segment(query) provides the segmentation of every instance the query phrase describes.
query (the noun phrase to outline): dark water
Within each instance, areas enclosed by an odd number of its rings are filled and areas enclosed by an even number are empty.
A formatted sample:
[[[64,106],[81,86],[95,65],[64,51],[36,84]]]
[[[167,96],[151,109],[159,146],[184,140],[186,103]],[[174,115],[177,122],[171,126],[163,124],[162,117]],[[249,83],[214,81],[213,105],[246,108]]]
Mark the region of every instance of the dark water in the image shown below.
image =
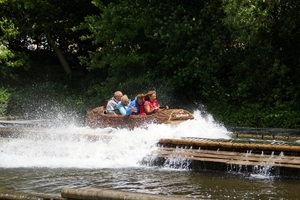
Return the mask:
[[[107,189],[114,189],[124,191],[136,192],[152,194],[171,195],[186,197],[208,199],[299,199],[300,183],[299,177],[282,178],[260,175],[249,175],[233,172],[200,171],[196,172],[184,170],[161,169],[153,167],[143,167],[141,168],[101,169],[60,169],[38,168],[30,168],[0,169],[0,187],[2,191],[20,191],[32,193],[48,194],[59,196],[62,188],[78,188],[89,187]]]

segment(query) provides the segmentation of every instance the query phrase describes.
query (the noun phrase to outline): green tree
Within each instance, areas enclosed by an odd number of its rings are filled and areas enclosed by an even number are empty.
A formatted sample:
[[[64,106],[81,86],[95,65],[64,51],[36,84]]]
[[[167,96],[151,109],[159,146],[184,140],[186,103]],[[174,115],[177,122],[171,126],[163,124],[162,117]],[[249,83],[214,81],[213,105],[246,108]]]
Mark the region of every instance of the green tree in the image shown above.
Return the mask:
[[[0,19],[1,29],[0,40],[1,54],[0,58],[2,63],[6,64],[8,66],[28,66],[29,56],[35,54],[31,57],[31,61],[36,56],[41,56],[43,51],[48,54],[55,53],[66,74],[70,74],[71,72],[70,62],[77,62],[75,57],[88,50],[90,43],[86,42],[82,42],[79,38],[80,33],[73,33],[72,28],[81,22],[86,15],[95,13],[98,10],[92,5],[90,1],[74,0],[61,1],[55,0],[3,0],[0,2],[1,10],[1,14],[2,18]]]
[[[187,2],[177,1],[134,1],[130,0],[122,1],[113,1],[106,5],[99,0],[93,0],[94,4],[101,10],[101,15],[87,17],[81,28],[88,28],[92,34],[86,35],[82,38],[91,38],[98,47],[98,51],[89,52],[89,56],[81,59],[88,65],[90,70],[92,70],[100,68],[107,73],[107,78],[106,83],[112,88],[135,88],[138,90],[152,88],[157,88],[163,84],[165,88],[175,95],[180,96],[181,99],[185,98],[189,101],[193,99],[201,99],[208,101],[223,93],[223,89],[219,85],[219,80],[214,77],[221,68],[223,59],[219,51],[223,51],[224,47],[221,44],[220,36],[227,30],[222,25],[221,19],[224,15],[220,6],[221,2],[217,0],[211,1],[191,1]]]
[[[239,46],[232,46],[230,51],[234,51],[235,59],[230,61],[233,67],[230,79],[230,85],[236,90],[232,94],[231,100],[242,110],[250,110],[250,113],[257,113],[257,126],[264,126],[267,124],[274,126],[290,126],[291,124],[283,124],[283,120],[288,121],[294,121],[287,118],[299,118],[299,85],[297,80],[299,76],[300,37],[299,30],[299,18],[298,16],[300,11],[299,2],[287,0],[281,1],[261,1],[255,0],[251,1],[229,0],[224,5],[224,9],[226,13],[224,20],[225,25],[230,29],[230,37],[234,39]]]

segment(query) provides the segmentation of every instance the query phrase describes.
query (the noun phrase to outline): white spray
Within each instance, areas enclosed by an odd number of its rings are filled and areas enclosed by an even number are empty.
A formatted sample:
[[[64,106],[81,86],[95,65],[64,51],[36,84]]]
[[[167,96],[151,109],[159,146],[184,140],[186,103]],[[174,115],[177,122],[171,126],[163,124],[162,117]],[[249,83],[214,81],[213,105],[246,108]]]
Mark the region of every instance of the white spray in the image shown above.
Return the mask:
[[[57,128],[39,129],[36,134],[28,133],[16,138],[0,138],[0,167],[8,168],[29,167],[66,168],[113,168],[136,167],[140,166],[139,161],[156,149],[156,144],[160,138],[177,138],[186,137],[209,138],[215,139],[220,138],[229,139],[228,132],[222,125],[215,123],[212,117],[203,118],[200,111],[194,111],[195,120],[188,121],[177,125],[160,125],[152,124],[146,129],[138,128],[132,131],[125,129],[114,129],[110,128],[102,129],[91,129],[87,127],[82,127],[70,126],[63,128]]]

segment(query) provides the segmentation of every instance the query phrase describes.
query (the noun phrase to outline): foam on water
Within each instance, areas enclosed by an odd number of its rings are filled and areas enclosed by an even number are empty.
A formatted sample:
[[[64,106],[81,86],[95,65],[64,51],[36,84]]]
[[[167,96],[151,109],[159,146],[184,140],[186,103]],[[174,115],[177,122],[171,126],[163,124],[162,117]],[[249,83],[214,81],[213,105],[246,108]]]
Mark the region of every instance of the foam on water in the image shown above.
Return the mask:
[[[125,129],[115,129],[111,128],[101,129],[93,129],[86,127],[79,127],[71,125],[63,127],[43,129],[39,129],[35,134],[29,133],[16,138],[0,138],[0,167],[8,168],[29,167],[68,168],[113,168],[136,167],[140,166],[139,161],[156,149],[156,144],[160,138],[178,138],[182,137],[217,138],[229,138],[226,128],[221,125],[215,123],[211,116],[203,118],[200,111],[194,111],[195,120],[188,121],[175,126],[173,125],[162,125],[152,124],[146,129],[138,128],[132,131]]]

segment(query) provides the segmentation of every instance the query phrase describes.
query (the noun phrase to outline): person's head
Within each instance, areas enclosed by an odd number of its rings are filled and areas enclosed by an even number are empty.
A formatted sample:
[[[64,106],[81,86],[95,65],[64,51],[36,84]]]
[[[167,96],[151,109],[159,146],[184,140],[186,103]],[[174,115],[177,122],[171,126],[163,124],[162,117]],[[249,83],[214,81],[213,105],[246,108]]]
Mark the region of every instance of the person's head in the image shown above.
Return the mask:
[[[138,94],[136,98],[137,98],[137,101],[139,105],[143,105],[145,98],[144,94]]]
[[[149,100],[150,102],[154,102],[152,101],[156,100],[156,91],[150,91],[145,95],[145,99]]]
[[[121,102],[122,104],[127,106],[129,104],[129,100],[127,95],[123,95],[121,98]]]
[[[120,91],[116,91],[114,94],[114,98],[118,101],[120,101],[122,96],[123,96],[123,93]]]

